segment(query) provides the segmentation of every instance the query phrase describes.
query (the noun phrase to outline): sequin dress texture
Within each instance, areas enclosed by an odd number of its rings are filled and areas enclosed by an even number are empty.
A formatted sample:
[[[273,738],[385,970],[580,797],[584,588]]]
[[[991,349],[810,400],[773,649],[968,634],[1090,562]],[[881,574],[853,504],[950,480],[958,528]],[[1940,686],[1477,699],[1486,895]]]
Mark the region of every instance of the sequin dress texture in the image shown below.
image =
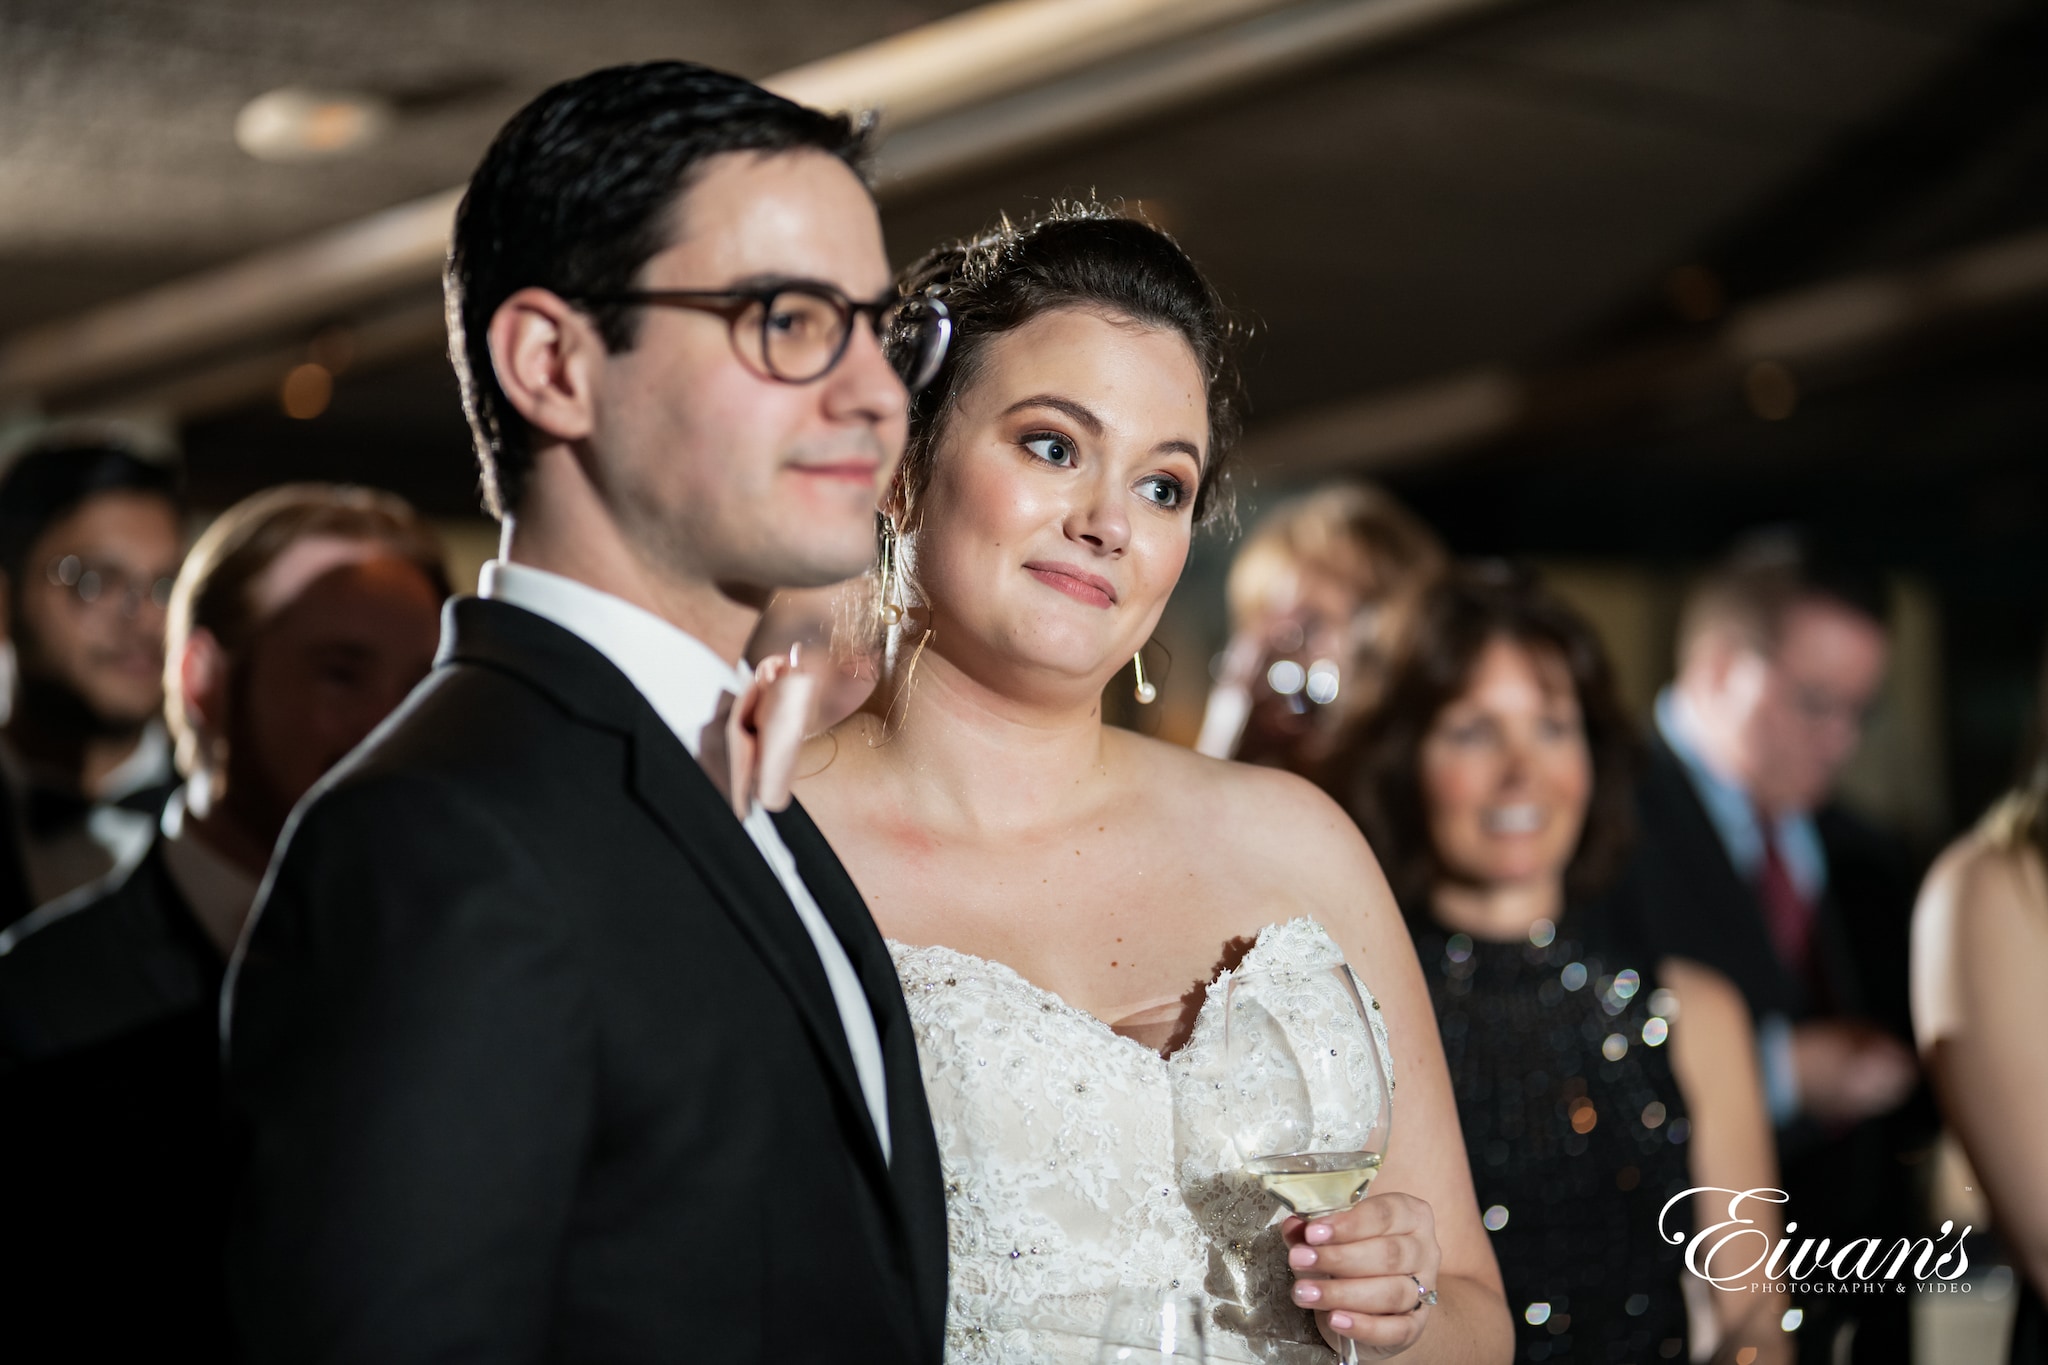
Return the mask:
[[[1517,1337],[1516,1361],[1616,1365],[1687,1359],[1689,1346],[1681,1280],[1684,1248],[1658,1236],[1658,1219],[1667,1202],[1691,1185],[1687,1163],[1690,1123],[1669,1062],[1670,998],[1660,993],[1646,963],[1624,954],[1594,952],[1570,936],[1540,924],[1532,941],[1488,942],[1425,925],[1416,932],[1417,948],[1441,1031],[1482,1215],[1499,1262]],[[1691,1212],[1683,1201],[1664,1222],[1668,1232],[1689,1233]]]
[[[1294,1305],[1285,1254],[1274,1220],[1279,1204],[1239,1168],[1222,1103],[1224,974],[1209,987],[1188,1042],[1166,1059],[998,963],[943,947],[890,944],[914,1026],[946,1184],[949,1225],[947,1360],[955,1365],[1092,1364],[1108,1296],[1120,1286],[1172,1286],[1203,1291],[1215,1300],[1209,1342],[1212,1359],[1327,1365],[1333,1358],[1308,1313]],[[1238,969],[1342,963],[1342,953],[1315,922],[1302,919],[1264,929]],[[1332,1044],[1365,1027],[1354,1017],[1333,1021]],[[1385,1056],[1385,1026],[1375,1002],[1367,1013]]]

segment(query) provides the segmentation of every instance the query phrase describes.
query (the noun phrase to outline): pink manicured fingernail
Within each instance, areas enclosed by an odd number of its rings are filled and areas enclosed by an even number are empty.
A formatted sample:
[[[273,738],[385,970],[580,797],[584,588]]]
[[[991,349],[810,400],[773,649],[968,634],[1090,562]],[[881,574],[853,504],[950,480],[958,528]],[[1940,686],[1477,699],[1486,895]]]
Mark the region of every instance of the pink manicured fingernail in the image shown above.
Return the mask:
[[[1322,1292],[1319,1286],[1311,1282],[1298,1282],[1294,1288],[1294,1295],[1297,1301],[1303,1304],[1312,1304],[1318,1302],[1322,1296]]]
[[[1289,1263],[1292,1268],[1299,1269],[1307,1269],[1312,1267],[1317,1263],[1318,1257],[1314,1249],[1303,1246],[1295,1246],[1289,1250]]]
[[[1305,1229],[1304,1236],[1305,1241],[1318,1245],[1330,1241],[1334,1233],[1327,1224],[1320,1222],[1310,1222]]]
[[[1341,1332],[1350,1330],[1354,1324],[1352,1317],[1344,1313],[1332,1313],[1329,1320],[1331,1327],[1335,1330]]]

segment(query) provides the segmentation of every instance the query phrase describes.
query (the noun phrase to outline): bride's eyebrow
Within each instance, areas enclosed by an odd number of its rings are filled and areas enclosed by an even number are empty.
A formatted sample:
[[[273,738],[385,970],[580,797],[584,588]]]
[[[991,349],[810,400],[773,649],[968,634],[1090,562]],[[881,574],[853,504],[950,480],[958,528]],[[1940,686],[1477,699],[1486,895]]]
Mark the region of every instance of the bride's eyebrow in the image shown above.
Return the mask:
[[[1100,436],[1105,429],[1104,424],[1091,410],[1076,401],[1052,394],[1040,394],[1024,398],[1010,405],[1003,411],[1002,416],[1007,416],[1024,409],[1035,407],[1047,407],[1062,413],[1080,425],[1091,435]]]

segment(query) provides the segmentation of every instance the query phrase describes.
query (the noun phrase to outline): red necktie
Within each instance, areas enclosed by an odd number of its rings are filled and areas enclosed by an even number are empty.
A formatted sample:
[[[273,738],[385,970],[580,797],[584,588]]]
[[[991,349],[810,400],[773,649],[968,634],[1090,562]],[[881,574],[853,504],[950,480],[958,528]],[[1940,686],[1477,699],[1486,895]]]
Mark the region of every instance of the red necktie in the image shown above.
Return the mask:
[[[1773,822],[1760,812],[1756,818],[1763,842],[1763,859],[1757,881],[1757,887],[1770,937],[1779,958],[1794,977],[1804,979],[1808,968],[1813,908],[1811,901],[1799,890],[1778,847]]]

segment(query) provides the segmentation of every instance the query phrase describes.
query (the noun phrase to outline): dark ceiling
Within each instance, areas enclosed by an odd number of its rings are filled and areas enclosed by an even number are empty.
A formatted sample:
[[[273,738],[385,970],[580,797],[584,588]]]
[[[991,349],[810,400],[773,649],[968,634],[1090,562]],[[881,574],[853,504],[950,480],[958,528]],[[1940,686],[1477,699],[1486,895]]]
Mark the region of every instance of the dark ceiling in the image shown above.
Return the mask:
[[[1539,368],[1642,343],[1683,328],[1665,296],[1674,269],[1706,264],[1730,302],[2048,225],[2048,114],[2041,7],[2010,0],[1534,0],[1487,20],[1319,66],[887,202],[886,223],[897,255],[1059,196],[1090,193],[1135,200],[1182,237],[1255,330],[1246,365],[1257,423],[1482,364]],[[1,12],[0,59],[33,78],[0,86],[0,121],[26,131],[0,159],[0,225],[0,330],[458,182],[497,120],[546,79],[608,60],[673,52],[769,71],[921,21],[946,5],[774,3],[748,6],[394,4],[341,0],[308,19],[292,6],[11,2]],[[184,433],[200,492],[223,498],[284,473],[346,475],[392,483],[444,512],[475,507],[463,432],[444,361],[424,349],[410,360],[345,375],[332,407],[315,422],[289,421],[268,398]],[[256,89],[310,76],[423,95],[398,136],[360,160],[320,167],[261,165],[237,151],[227,133],[235,106]]]

